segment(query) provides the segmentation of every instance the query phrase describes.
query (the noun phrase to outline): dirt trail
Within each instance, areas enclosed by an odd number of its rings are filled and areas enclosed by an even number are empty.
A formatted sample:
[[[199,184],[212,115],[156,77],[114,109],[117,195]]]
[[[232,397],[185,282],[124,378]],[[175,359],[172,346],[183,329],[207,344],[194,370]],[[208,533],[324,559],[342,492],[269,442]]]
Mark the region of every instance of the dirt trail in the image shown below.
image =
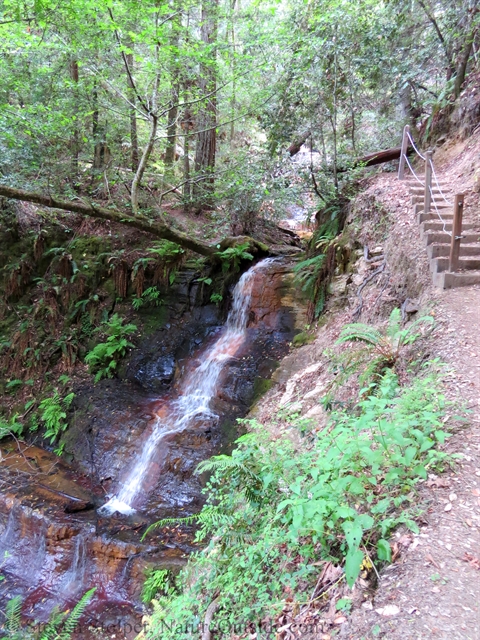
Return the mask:
[[[382,573],[378,589],[372,602],[368,601],[353,614],[348,624],[344,625],[340,636],[355,639],[386,638],[390,640],[459,639],[478,640],[480,636],[480,614],[479,605],[480,583],[480,286],[438,293],[436,315],[438,324],[436,342],[431,351],[454,369],[448,380],[449,394],[457,393],[471,412],[467,424],[460,427],[448,444],[448,451],[464,454],[455,471],[429,480],[422,491],[426,507],[423,526],[399,561],[389,567]],[[400,610],[395,615],[385,616],[380,611],[390,605],[392,611]]]

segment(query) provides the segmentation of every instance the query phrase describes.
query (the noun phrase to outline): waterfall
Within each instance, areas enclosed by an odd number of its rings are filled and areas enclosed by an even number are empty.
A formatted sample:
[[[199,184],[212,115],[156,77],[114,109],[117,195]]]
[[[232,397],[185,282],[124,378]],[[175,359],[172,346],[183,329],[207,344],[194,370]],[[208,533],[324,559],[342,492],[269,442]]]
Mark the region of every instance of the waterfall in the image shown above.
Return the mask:
[[[118,511],[125,514],[135,513],[134,505],[138,500],[153,457],[162,439],[169,435],[179,432],[187,428],[198,415],[203,418],[216,417],[210,409],[210,403],[216,392],[220,374],[227,363],[237,352],[245,340],[252,293],[256,274],[271,262],[270,258],[262,261],[243,274],[233,291],[233,302],[223,331],[218,339],[202,355],[203,361],[187,375],[180,385],[178,397],[168,403],[166,414],[156,418],[153,430],[137,460],[133,462],[130,471],[120,484],[120,490],[98,511],[105,515]]]

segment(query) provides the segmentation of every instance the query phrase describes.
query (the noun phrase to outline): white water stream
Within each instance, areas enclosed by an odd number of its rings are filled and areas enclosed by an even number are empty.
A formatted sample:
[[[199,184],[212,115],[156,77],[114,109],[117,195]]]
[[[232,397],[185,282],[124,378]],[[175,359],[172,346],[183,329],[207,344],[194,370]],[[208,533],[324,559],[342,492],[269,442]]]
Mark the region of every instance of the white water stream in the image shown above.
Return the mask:
[[[168,403],[166,417],[157,417],[152,433],[146,442],[141,453],[124,479],[117,494],[101,507],[100,512],[107,515],[116,511],[126,514],[135,513],[134,505],[140,493],[154,455],[162,439],[168,435],[180,432],[186,428],[199,416],[203,418],[215,417],[210,408],[210,403],[216,392],[218,380],[225,365],[238,351],[245,339],[252,292],[256,273],[270,263],[272,259],[266,259],[254,266],[242,276],[233,291],[233,302],[225,327],[217,341],[203,354],[203,361],[185,377],[180,386],[179,396]]]

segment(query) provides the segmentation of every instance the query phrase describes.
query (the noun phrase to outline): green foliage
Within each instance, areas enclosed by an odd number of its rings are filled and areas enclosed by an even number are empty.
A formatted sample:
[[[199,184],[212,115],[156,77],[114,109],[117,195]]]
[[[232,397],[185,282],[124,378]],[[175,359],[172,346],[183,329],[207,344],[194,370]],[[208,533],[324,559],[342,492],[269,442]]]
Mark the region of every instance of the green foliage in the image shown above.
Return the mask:
[[[78,624],[81,617],[92,599],[96,589],[94,588],[86,592],[75,606],[70,613],[66,612],[60,612],[56,609],[53,610],[48,621],[43,630],[36,632],[35,627],[27,626],[22,627],[21,622],[21,617],[22,601],[20,595],[8,601],[5,612],[5,622],[1,629],[5,635],[1,636],[10,640],[70,640]]]
[[[114,374],[119,360],[125,356],[127,349],[134,346],[127,338],[137,330],[136,325],[132,324],[123,325],[123,318],[119,317],[118,314],[114,314],[109,320],[105,322],[96,331],[101,333],[107,336],[106,341],[98,344],[89,352],[85,355],[85,362],[89,365],[91,372],[96,372],[95,383],[106,377],[111,378]]]
[[[219,624],[239,624],[272,616],[281,609],[293,590],[311,592],[319,576],[314,562],[324,559],[343,565],[347,583],[352,587],[366,557],[382,562],[390,561],[388,536],[399,523],[417,531],[414,519],[414,491],[418,481],[426,478],[428,471],[444,467],[452,459],[436,447],[445,441],[444,417],[447,404],[439,388],[440,380],[434,372],[427,372],[403,388],[392,371],[385,371],[376,389],[358,401],[354,411],[333,411],[328,427],[312,438],[311,432],[301,447],[285,436],[270,440],[261,424],[247,420],[251,432],[239,438],[231,455],[216,456],[200,465],[197,472],[212,474],[206,488],[207,503],[199,514],[181,520],[198,523],[197,541],[207,541],[205,549],[194,555],[176,583],[178,591],[160,595],[152,619],[152,635],[162,623],[163,640],[185,638],[165,631],[174,621],[176,632],[182,624],[195,625],[202,619],[209,603],[218,596],[220,604],[215,620]],[[289,425],[295,428],[302,418],[292,418]],[[164,520],[157,524],[162,527],[172,522]]]
[[[56,390],[53,396],[43,399],[39,405],[39,417],[45,428],[44,438],[50,439],[50,444],[52,444],[61,432],[66,430],[68,425],[66,421],[67,411],[71,404],[75,395],[74,393],[70,393],[62,398]]]
[[[253,261],[253,255],[248,251],[250,243],[246,242],[226,249],[215,254],[220,260],[222,264],[222,270],[225,272],[229,271],[238,272],[241,262],[245,260]]]
[[[17,413],[11,417],[7,418],[0,416],[0,440],[13,434],[17,436],[21,435],[23,431],[23,425],[18,419],[19,417]]]
[[[210,297],[210,302],[215,303],[213,304],[218,304],[223,300],[223,296],[221,294],[217,293],[212,293]]]
[[[302,290],[312,299],[313,299],[315,292],[315,288],[317,284],[319,277],[322,272],[325,262],[326,257],[325,254],[320,254],[305,259],[297,263],[294,268],[297,282],[300,284]]]
[[[166,594],[170,593],[173,588],[172,578],[169,570],[163,569],[158,570],[153,570],[148,574],[143,586],[142,593],[142,600],[145,604],[149,604],[155,597],[159,593]]]
[[[158,306],[163,303],[160,297],[160,292],[156,286],[153,286],[148,288],[144,291],[140,297],[135,297],[132,301],[132,305],[135,310],[137,310],[143,306]]]
[[[336,383],[340,384],[357,370],[362,370],[360,377],[361,384],[366,384],[372,380],[388,367],[393,367],[399,360],[407,347],[411,346],[421,338],[428,336],[435,326],[434,318],[428,315],[420,318],[403,328],[400,309],[396,308],[391,312],[386,329],[381,330],[374,326],[361,323],[354,323],[345,325],[336,344],[342,344],[347,342],[360,343],[365,347],[347,351],[338,358],[338,368],[342,370]]]
[[[171,285],[173,284],[179,267],[183,262],[185,258],[185,250],[176,243],[166,240],[162,240],[155,242],[153,246],[147,249],[150,254],[155,257],[163,272],[163,278]]]
[[[5,629],[10,636],[14,635],[18,633],[21,627],[21,618],[22,600],[20,596],[16,596],[7,602],[5,613]]]

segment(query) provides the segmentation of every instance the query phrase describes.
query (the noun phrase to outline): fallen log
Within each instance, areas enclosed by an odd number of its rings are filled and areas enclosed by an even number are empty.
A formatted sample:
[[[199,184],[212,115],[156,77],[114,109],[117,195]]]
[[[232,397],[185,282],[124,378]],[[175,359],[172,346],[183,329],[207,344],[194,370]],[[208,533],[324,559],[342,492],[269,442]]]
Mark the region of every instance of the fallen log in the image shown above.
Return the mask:
[[[369,154],[359,158],[355,159],[350,167],[337,168],[337,173],[345,172],[352,168],[373,166],[398,159],[400,158],[401,152],[401,147],[397,147]],[[407,150],[407,155],[411,154],[414,150],[410,145]]]
[[[311,135],[311,131],[307,130],[298,136],[291,144],[287,150],[291,158],[292,157],[297,154],[302,146]]]
[[[239,244],[248,243],[250,251],[266,255],[276,253],[262,243],[248,236],[230,237],[225,238],[219,243],[209,245],[181,231],[173,229],[162,222],[148,218],[140,214],[134,215],[116,209],[103,207],[80,197],[75,201],[64,201],[50,195],[45,195],[0,185],[0,196],[16,200],[35,203],[46,207],[77,213],[90,217],[122,224],[170,241],[201,255],[211,257],[216,253]]]

